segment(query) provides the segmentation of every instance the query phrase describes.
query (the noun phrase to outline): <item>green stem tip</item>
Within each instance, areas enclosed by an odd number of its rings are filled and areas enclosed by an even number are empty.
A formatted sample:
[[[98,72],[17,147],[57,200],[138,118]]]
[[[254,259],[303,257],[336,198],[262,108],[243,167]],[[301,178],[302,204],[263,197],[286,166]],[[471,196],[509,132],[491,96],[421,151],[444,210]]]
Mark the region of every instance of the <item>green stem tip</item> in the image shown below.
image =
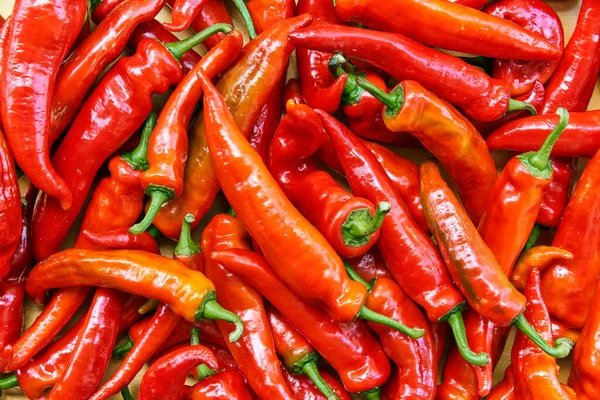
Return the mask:
[[[521,111],[525,110],[526,111],[532,116],[533,116],[537,115],[537,111],[533,105],[527,102],[517,100],[513,99],[510,99],[508,104],[507,113],[514,111]]]
[[[155,299],[148,299],[147,301],[138,308],[138,312],[141,316],[149,312],[153,311],[157,309],[160,303],[160,301]]]
[[[478,366],[484,366],[490,364],[490,356],[486,353],[476,353],[471,350],[467,340],[465,327],[462,315],[462,308],[457,308],[448,315],[447,321],[451,328],[455,337],[456,345],[462,357],[469,363]]]
[[[411,328],[391,318],[371,310],[365,306],[363,306],[360,311],[357,317],[365,320],[381,324],[397,330],[403,333],[411,338],[417,339],[421,337],[425,334],[425,330],[420,328]]]
[[[146,120],[143,128],[139,144],[135,149],[130,152],[122,154],[121,158],[131,166],[134,170],[140,170],[144,171],[148,169],[148,162],[147,157],[150,137],[157,123],[157,113],[153,110]]]
[[[15,374],[13,374],[5,378],[1,379],[0,380],[0,389],[8,389],[16,387],[20,386],[19,385],[17,378]]]
[[[221,320],[235,324],[235,330],[229,334],[229,340],[231,343],[235,342],[240,338],[244,331],[244,325],[239,316],[225,309],[216,302],[214,293],[212,293],[203,303],[196,313],[196,319],[200,319]]]
[[[532,230],[522,251],[526,251],[534,247],[536,244],[541,232],[541,228],[539,224],[535,224],[532,229]]]
[[[151,200],[150,205],[142,221],[132,226],[129,230],[131,234],[137,235],[142,233],[148,229],[152,225],[153,221],[163,204],[174,198],[174,192],[172,189],[162,186],[151,185],[146,188],[146,193],[150,196]]]
[[[548,344],[544,338],[532,327],[523,314],[522,314],[513,321],[514,326],[522,332],[538,346],[542,350],[549,355],[557,359],[564,358],[569,355],[575,343],[571,339],[565,338],[559,338],[555,340],[554,347]]]
[[[215,374],[215,372],[206,365],[202,364],[197,366],[197,370],[198,380],[201,380]],[[200,329],[197,327],[192,327],[190,331],[190,344],[193,346],[200,345]]]
[[[379,202],[374,215],[373,216],[368,208],[357,209],[352,211],[342,226],[342,233],[344,240],[344,245],[352,247],[357,247],[362,246],[368,243],[372,234],[379,229],[384,219],[384,218],[391,209],[391,205],[387,202]]]
[[[180,41],[163,44],[177,60],[180,60],[183,55],[194,47],[200,44],[209,37],[217,33],[221,32],[226,34],[230,33],[233,29],[231,25],[223,23],[216,23],[190,37]]]
[[[132,349],[134,345],[134,341],[130,338],[127,342],[120,346],[114,349],[112,353],[112,357],[118,357],[123,355],[127,353]]]
[[[380,400],[381,389],[378,387],[368,391],[362,392],[361,393],[364,397],[367,400]]]
[[[244,1],[242,0],[231,0],[236,7],[240,13],[245,24],[247,29],[249,38],[253,39],[257,37],[256,31],[251,17],[249,12]]]
[[[314,361],[305,363],[302,368],[302,372],[307,375],[323,395],[329,400],[339,400],[339,398],[333,391],[329,385],[325,381],[320,374],[316,363]]]
[[[124,400],[134,400],[134,399],[130,391],[128,386],[124,386],[121,391],[121,394]]]
[[[200,253],[201,249],[199,245],[195,243],[191,235],[191,225],[195,220],[194,216],[190,213],[187,213],[184,218],[183,222],[179,240],[174,250],[174,255],[179,256],[190,257]]]
[[[371,290],[373,285],[362,278],[346,261],[344,261],[344,265],[348,274],[351,279],[360,283],[364,285],[367,289],[369,291]]]

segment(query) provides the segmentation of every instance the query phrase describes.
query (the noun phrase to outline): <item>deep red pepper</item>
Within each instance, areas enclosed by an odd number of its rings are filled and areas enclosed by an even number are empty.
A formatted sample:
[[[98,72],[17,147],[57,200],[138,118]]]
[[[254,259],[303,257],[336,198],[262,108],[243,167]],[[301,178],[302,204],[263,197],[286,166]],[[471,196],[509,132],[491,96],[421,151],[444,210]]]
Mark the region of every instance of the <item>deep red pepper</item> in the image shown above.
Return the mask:
[[[290,390],[294,395],[296,400],[328,400],[332,399],[347,400],[351,400],[350,396],[339,381],[331,375],[325,371],[321,371],[322,378],[332,389],[336,397],[326,397],[319,391],[311,380],[306,375],[295,375],[283,367],[282,368],[282,373]]]
[[[319,169],[315,155],[325,137],[319,117],[309,106],[292,102],[286,104],[287,115],[281,121],[270,148],[269,169],[288,198],[323,235],[340,256],[349,258],[362,255],[374,245],[379,237],[379,228],[389,208],[386,203],[379,203],[376,209],[371,201],[350,195],[326,172]]]
[[[479,9],[485,5],[490,0],[449,0],[450,2],[469,7],[476,9]]]
[[[443,99],[459,107],[474,119],[482,121],[492,121],[515,109],[523,109],[526,105],[511,100],[508,87],[501,81],[490,77],[482,71],[458,58],[427,47],[402,35],[343,26],[327,24],[321,24],[309,27],[290,34],[290,41],[293,45],[323,51],[340,52],[347,56],[366,62],[388,73],[398,80],[414,79]],[[375,53],[374,48],[379,49]]]
[[[197,32],[201,31],[212,25],[219,23],[225,23],[230,25],[234,25],[228,10],[224,4],[223,0],[205,0],[205,3],[196,17],[192,20],[191,25],[192,29]],[[210,49],[218,44],[225,36],[222,32],[217,34],[207,39],[203,44],[209,49]],[[168,0],[168,3],[172,8],[176,0]]]
[[[564,33],[560,18],[552,8],[541,0],[501,0],[488,5],[481,10],[485,13],[509,20],[523,27],[527,30],[545,39],[553,45],[562,50],[564,46]],[[531,91],[536,80],[544,84],[550,79],[559,64],[560,60],[522,62],[524,61],[498,59],[494,61],[493,76],[507,83],[513,96],[522,95]]]
[[[570,183],[573,176],[574,168],[574,160],[569,158],[561,158],[553,157],[551,161],[553,172],[553,178],[551,184],[543,191],[542,203],[535,223],[556,229],[559,225],[568,202],[570,190]]]
[[[392,274],[409,297],[425,309],[428,317],[431,321],[448,321],[452,327],[455,336],[460,343],[464,356],[472,362],[485,364],[488,357],[484,354],[478,355],[471,352],[466,341],[461,313],[464,308],[464,298],[454,286],[439,254],[432,241],[418,226],[411,216],[388,176],[375,157],[363,143],[344,126],[329,115],[317,110],[320,117],[337,153],[353,193],[364,196],[371,201],[388,201],[391,205],[391,210],[383,221],[380,238],[377,246]]]
[[[75,40],[85,18],[87,9],[85,0],[70,0],[29,2],[18,0],[13,10],[11,28],[4,47],[12,50],[3,55],[2,73],[0,77],[0,88],[1,92],[0,113],[9,146],[16,161],[23,171],[40,190],[60,200],[63,210],[71,207],[72,199],[69,186],[59,172],[55,170],[50,159],[50,131],[51,103],[55,92],[54,87],[59,67]],[[31,24],[35,19],[40,19],[39,23]]]
[[[349,265],[360,274],[363,278],[369,282],[378,277],[394,278],[388,269],[379,251],[376,247],[370,250],[362,256],[356,258],[345,260]]]
[[[480,400],[482,396],[478,395],[477,381],[469,363],[465,362],[457,348],[453,346],[449,353],[448,357],[445,363],[442,376],[442,382],[438,387],[435,399],[438,400]]]
[[[252,389],[264,399],[294,399],[292,394],[286,386],[280,371],[280,363],[277,357],[269,323],[265,310],[263,298],[258,291],[216,262],[210,259],[210,252],[227,249],[249,249],[249,236],[244,227],[238,219],[226,214],[217,214],[203,231],[201,246],[206,253],[205,268],[206,275],[214,282],[225,307],[239,315],[247,328],[239,341],[227,345]],[[224,337],[232,330],[227,324],[216,323]]]
[[[194,400],[227,400],[232,399],[247,400],[251,400],[252,397],[245,384],[244,379],[239,372],[231,371],[224,371],[203,379],[192,388],[189,399]]]
[[[358,320],[345,324],[334,322],[323,310],[305,302],[291,291],[275,274],[264,258],[257,254],[242,250],[223,250],[214,253],[211,257],[227,269],[258,289],[309,342],[339,374],[345,388],[351,392],[360,392],[374,389],[386,381],[390,373],[390,364],[380,344],[363,321]]]
[[[82,230],[81,235],[92,245],[106,248],[123,249],[142,250],[157,254],[160,254],[160,250],[158,244],[152,235],[147,232],[138,235],[134,235],[129,232],[129,228],[120,228],[102,233],[98,233],[87,230]]]
[[[515,400],[514,387],[514,374],[511,366],[506,368],[505,373],[504,379],[494,387],[494,388],[486,398],[486,399],[491,400]]]
[[[376,0],[336,0],[335,12],[344,20],[359,22],[372,28],[403,34],[429,46],[491,57],[525,60],[553,60],[561,57],[561,50],[544,39],[511,22],[494,17],[474,9],[442,0],[423,1],[419,0],[404,1],[400,0],[391,0],[381,4]]]
[[[272,91],[271,95],[263,107],[256,121],[248,139],[253,148],[257,151],[266,165],[268,165],[268,155],[273,137],[280,123],[283,109],[283,92],[285,79],[283,77]]]
[[[342,94],[347,78],[346,76],[341,76],[335,79],[330,74],[328,68],[328,64],[332,54],[327,52],[311,50],[311,49],[301,47],[297,49],[297,64],[299,81],[303,98],[310,107],[317,109],[321,109],[332,114],[339,106]],[[344,24],[335,12],[332,1],[326,0],[298,0],[297,13],[300,14],[307,13],[313,16],[315,24],[323,23],[338,24]]]
[[[290,100],[297,104],[305,104],[304,100],[302,96],[299,80],[296,78],[290,78],[287,82],[284,89],[283,96],[283,104],[287,104]]]

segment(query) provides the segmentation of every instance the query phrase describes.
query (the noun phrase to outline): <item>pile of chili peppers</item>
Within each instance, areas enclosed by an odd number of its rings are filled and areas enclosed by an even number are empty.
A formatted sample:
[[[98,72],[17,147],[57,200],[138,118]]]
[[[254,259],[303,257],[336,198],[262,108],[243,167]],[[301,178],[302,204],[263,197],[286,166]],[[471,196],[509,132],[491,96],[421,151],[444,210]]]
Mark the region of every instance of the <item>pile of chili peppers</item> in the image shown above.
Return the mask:
[[[574,32],[566,43],[560,16],[542,0],[232,0],[232,8],[219,0],[71,0],[16,0],[12,14],[0,21],[0,389],[34,399],[100,400],[118,396],[148,400],[262,399],[266,400],[433,399],[600,399],[600,110],[587,110],[600,70],[600,0],[583,0]],[[25,298],[40,304],[41,314],[24,327]],[[568,382],[559,378],[558,359],[573,360]],[[241,14],[248,39],[233,26],[230,8]],[[161,23],[155,18],[166,7],[172,7],[172,20]],[[511,359],[506,371],[494,371],[503,352]],[[576,161],[590,159],[577,179]],[[170,33],[194,30],[182,40]],[[517,335],[506,345],[512,326]]]

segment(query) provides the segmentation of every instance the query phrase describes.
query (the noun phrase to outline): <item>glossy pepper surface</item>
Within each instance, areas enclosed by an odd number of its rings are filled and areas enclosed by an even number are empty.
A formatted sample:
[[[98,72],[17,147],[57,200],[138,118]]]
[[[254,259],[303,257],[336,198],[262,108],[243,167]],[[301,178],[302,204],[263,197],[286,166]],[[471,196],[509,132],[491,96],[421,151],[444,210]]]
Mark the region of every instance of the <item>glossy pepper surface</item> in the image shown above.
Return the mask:
[[[277,357],[267,315],[265,311],[264,301],[260,293],[254,288],[218,263],[209,258],[212,251],[235,248],[242,249],[249,249],[249,236],[240,221],[235,217],[225,214],[217,214],[203,231],[202,240],[202,247],[206,254],[205,265],[205,274],[215,283],[216,289],[225,302],[224,306],[239,315],[247,328],[238,342],[226,344],[252,389],[266,399],[294,399],[287,387],[280,371],[280,363]],[[223,336],[227,336],[231,330],[227,324],[216,323]]]
[[[341,257],[356,257],[362,255],[374,245],[379,237],[379,227],[390,207],[387,203],[379,203],[377,208],[368,200],[353,196],[345,191],[328,173],[319,169],[316,158],[316,154],[325,138],[323,128],[318,116],[311,107],[291,101],[286,104],[287,114],[282,120],[275,134],[270,150],[269,169],[288,198],[323,235]]]
[[[14,161],[2,131],[0,129],[0,186],[1,190],[0,201],[1,212],[0,213],[0,277],[4,277],[11,272],[11,259],[19,246],[19,242],[22,238],[23,225],[22,216],[22,209],[17,172]],[[36,201],[33,197],[32,201]]]
[[[229,370],[223,371],[209,377],[203,379],[192,388],[190,395],[191,400],[226,400],[231,399],[248,400],[253,399],[245,384],[244,379],[239,372]]]
[[[492,400],[515,400],[514,385],[514,374],[512,369],[510,366],[506,368],[504,378],[501,382],[497,384],[487,397],[487,399]]]
[[[288,33],[310,23],[310,16],[303,15],[277,23],[246,46],[234,65],[222,76],[217,85],[218,90],[222,95],[246,138],[250,133],[263,105],[269,97],[277,81],[272,76],[281,76],[287,69],[287,61],[293,50],[287,39]],[[165,235],[172,238],[178,237],[182,222],[186,213],[192,213],[197,223],[212,205],[219,188],[214,168],[208,148],[203,114],[200,114],[190,136],[190,141],[184,179],[184,191],[180,197],[165,204],[154,219],[154,225]]]
[[[321,309],[305,302],[293,292],[279,279],[263,257],[255,253],[241,250],[216,251],[211,257],[227,269],[258,289],[310,343],[338,373],[346,389],[350,392],[359,392],[371,390],[382,384],[388,379],[390,372],[390,363],[381,346],[364,321],[356,320],[347,324],[341,324],[334,321]]]
[[[523,291],[525,289],[529,274],[532,269],[538,269],[541,273],[549,266],[558,261],[571,261],[574,257],[572,253],[564,249],[550,246],[536,246],[522,253],[517,261],[510,277],[510,279],[513,284],[519,291]]]
[[[347,400],[351,400],[350,394],[346,391],[340,382],[326,371],[321,372],[324,381],[331,387],[334,392],[336,397],[327,398],[322,394],[308,377],[304,375],[295,375],[283,367],[282,368],[282,373],[287,384],[297,400],[328,400],[332,399]]]
[[[536,34],[532,33],[512,22],[488,15],[478,10],[442,0],[425,1],[421,0],[413,0],[409,1],[393,0],[383,4],[373,0],[336,0],[335,12],[345,21],[356,21],[372,28],[403,34],[429,46],[491,57],[525,60],[552,60],[560,57],[561,50]],[[404,11],[398,14],[399,9]]]
[[[12,49],[3,55],[0,79],[1,98],[0,113],[8,144],[16,161],[24,172],[40,190],[60,200],[62,208],[67,209],[71,206],[72,200],[69,186],[59,172],[51,165],[49,136],[50,130],[51,104],[54,92],[54,86],[59,68],[83,24],[87,10],[85,0],[62,0],[34,2],[17,1],[11,17],[10,30],[3,47]],[[39,23],[32,24],[31,20],[41,19]]]
[[[600,155],[598,152],[586,166],[566,209],[552,244],[556,247],[567,250],[572,253],[574,257],[572,261],[560,261],[555,263],[542,274],[542,289],[546,304],[551,315],[563,321],[569,326],[578,328],[584,325],[599,273],[597,260],[600,255],[598,248],[600,237],[600,230],[595,222],[596,218],[595,210],[600,199],[595,188],[600,177]]]
[[[191,27],[194,31],[199,32],[216,23],[225,23],[231,25],[233,25],[232,19],[227,8],[226,7],[223,0],[205,0],[204,7],[202,7],[197,15],[191,22]],[[217,34],[207,39],[205,42],[206,47],[210,49],[220,42],[225,36],[222,32]],[[172,8],[176,0],[168,0],[168,3]]]
[[[482,71],[458,58],[425,46],[409,38],[396,34],[322,23],[300,30],[290,35],[290,42],[297,47],[332,52],[341,52],[346,56],[366,62],[388,73],[398,80],[414,79],[443,99],[461,108],[472,118],[483,121],[493,121],[504,115],[511,106],[509,88],[501,81],[490,77]],[[374,52],[374,47],[380,51]]]
[[[83,238],[93,245],[105,248],[141,250],[156,254],[160,254],[160,250],[158,244],[152,235],[147,232],[138,235],[134,235],[129,232],[129,228],[121,228],[102,233],[97,233],[87,230],[83,230],[82,233]]]

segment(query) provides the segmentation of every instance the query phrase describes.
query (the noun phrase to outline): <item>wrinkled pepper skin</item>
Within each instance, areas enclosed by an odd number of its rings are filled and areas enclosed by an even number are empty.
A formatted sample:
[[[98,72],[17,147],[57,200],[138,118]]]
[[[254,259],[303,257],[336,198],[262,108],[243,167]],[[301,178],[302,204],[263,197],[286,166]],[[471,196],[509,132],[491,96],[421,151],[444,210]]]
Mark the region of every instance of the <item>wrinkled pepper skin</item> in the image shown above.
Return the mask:
[[[573,363],[569,380],[569,386],[573,388],[578,399],[583,400],[590,400],[598,398],[600,385],[600,368],[598,361],[600,354],[600,283],[598,283],[592,301],[589,314],[574,350],[574,354]]]
[[[347,76],[343,75],[335,79],[331,75],[328,68],[328,64],[332,54],[328,52],[318,51],[313,50],[300,46],[297,50],[297,64],[300,87],[304,101],[311,107],[317,109],[321,109],[329,113],[334,112],[340,105],[341,97],[347,80]],[[297,15],[307,13],[313,16],[315,24],[326,23],[340,25],[343,23],[336,13],[332,2],[325,0],[299,0],[297,6]]]
[[[511,22],[494,17],[474,9],[442,0],[425,1],[421,0],[404,1],[400,0],[393,0],[381,3],[376,0],[337,0],[335,10],[344,21],[355,21],[376,29],[403,34],[429,46],[496,58],[503,58],[525,60],[553,60],[561,57],[561,50],[542,38]]]
[[[23,232],[22,209],[17,172],[14,161],[5,138],[0,129],[0,233],[0,278],[4,278],[10,273],[11,267],[11,259],[18,247]],[[35,198],[31,200],[34,202]]]
[[[488,5],[481,10],[485,13],[512,21],[529,31],[540,36],[559,49],[564,49],[564,33],[560,18],[551,7],[540,0],[501,0]],[[558,66],[561,59],[542,61],[525,62],[520,61],[498,59],[494,61],[493,76],[507,83],[512,96],[522,95],[531,91],[536,80],[544,84],[548,81]]]
[[[290,42],[299,48],[308,48],[321,51],[340,52],[346,56],[366,62],[388,73],[400,81],[410,79],[417,80],[425,87],[443,99],[460,108],[475,120],[486,121],[493,121],[501,117],[507,112],[510,98],[508,86],[501,81],[490,77],[482,71],[458,58],[425,46],[404,36],[390,33],[323,23],[290,34]],[[302,92],[304,97],[307,89],[303,88]],[[375,47],[379,51],[372,51]]]
[[[288,33],[310,23],[310,16],[304,15],[278,22],[246,46],[235,63],[220,79],[217,88],[223,95],[228,106],[245,137],[251,133],[254,123],[277,81],[272,77],[282,75],[287,69],[287,60],[294,49],[287,41]],[[208,149],[203,113],[200,113],[191,134],[184,179],[184,190],[180,197],[165,204],[154,219],[154,225],[165,235],[172,238],[178,237],[185,214],[189,213],[193,214],[196,222],[192,225],[193,229],[201,218],[212,205],[219,190],[219,186]]]
[[[553,157],[551,161],[553,172],[553,178],[551,184],[543,191],[541,206],[535,223],[554,229],[558,228],[565,209],[568,203],[570,190],[570,183],[572,179],[574,170],[574,160],[567,158],[561,158]]]
[[[558,367],[556,359],[546,354],[521,332],[517,332],[512,350],[511,359],[515,382],[515,398],[521,400],[555,399],[560,400],[577,399],[572,389],[561,384],[558,379]],[[544,338],[548,343],[552,343],[552,335],[550,317],[541,294],[540,271],[534,268],[530,272],[524,293],[529,305],[524,314],[536,330],[541,333]]]
[[[306,375],[295,375],[283,367],[282,368],[282,373],[290,390],[294,395],[296,400],[329,400],[319,391],[311,380]],[[350,400],[352,399],[339,381],[331,375],[325,371],[322,371],[321,374],[326,383],[330,386],[339,400]]]
[[[449,353],[448,357],[444,366],[442,377],[443,377],[442,383],[438,387],[435,398],[437,400],[480,400],[481,396],[478,394],[477,381],[475,375],[472,370],[470,365],[462,357],[457,348],[453,346]]]
[[[115,152],[143,123],[152,109],[152,93],[163,93],[172,85],[181,79],[182,72],[178,63],[163,45],[153,40],[148,39],[139,44],[137,53],[130,57],[120,59],[103,78],[90,95],[53,157],[53,164],[58,172],[63,176],[73,193],[73,206],[67,211],[63,211],[55,199],[43,197],[36,204],[32,226],[34,256],[38,262],[57,252],[82,207],[97,171],[108,156]]]
[[[78,35],[85,19],[87,9],[85,0],[38,1],[34,2],[24,1],[15,2],[8,35],[4,47],[12,50],[3,55],[2,75],[0,77],[0,114],[9,147],[15,160],[34,185],[44,192],[60,200],[63,210],[71,207],[72,200],[69,185],[51,163],[49,134],[50,130],[51,106],[57,74],[60,66]]]
[[[244,379],[240,373],[235,371],[230,370],[220,372],[212,376],[205,378],[196,384],[192,389],[190,395],[191,400],[227,400],[231,399],[244,400],[251,400],[252,397],[245,384]]]
[[[596,189],[600,175],[600,153],[596,153],[587,165],[578,183],[566,209],[552,244],[555,247],[567,250],[573,254],[574,260],[557,262],[545,271],[542,277],[542,292],[551,315],[561,320],[571,327],[579,328],[584,325],[599,274],[600,240],[600,226],[597,222],[597,210],[600,204],[600,195]]]
[[[247,328],[240,340],[234,343],[226,343],[229,349],[254,392],[266,400],[271,399],[293,399],[293,396],[286,386],[280,371],[281,364],[276,353],[263,298],[257,290],[230,272],[221,265],[210,259],[211,251],[236,248],[241,249],[249,249],[249,236],[244,227],[238,219],[226,214],[217,214],[206,227],[203,232],[201,245],[206,256],[205,263],[205,275],[214,282],[217,291],[224,301],[223,306],[239,315]],[[216,322],[223,336],[227,336],[231,331],[231,324]]]

